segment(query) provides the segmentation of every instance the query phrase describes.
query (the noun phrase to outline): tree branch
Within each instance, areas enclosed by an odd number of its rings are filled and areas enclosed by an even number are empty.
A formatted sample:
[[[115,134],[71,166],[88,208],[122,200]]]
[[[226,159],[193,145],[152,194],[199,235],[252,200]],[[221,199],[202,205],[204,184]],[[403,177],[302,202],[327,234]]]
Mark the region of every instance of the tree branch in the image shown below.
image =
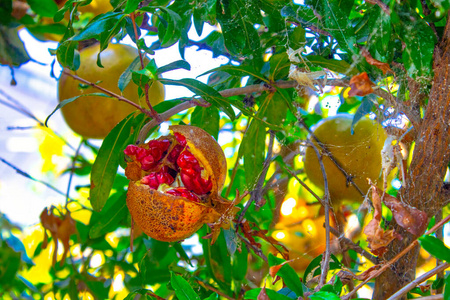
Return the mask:
[[[450,267],[450,263],[446,262],[438,266],[418,277],[406,285],[397,292],[388,298],[387,300],[393,300],[398,299],[402,296],[406,294],[411,290],[422,282],[439,273]]]
[[[419,245],[419,243],[416,237],[412,242],[394,257],[390,260],[382,265],[379,269],[371,274],[367,279],[362,282],[353,290],[347,294],[340,298],[343,300],[351,299],[356,292],[363,286],[368,282],[374,278],[376,278],[384,272],[389,268],[397,261],[414,248]],[[435,232],[439,228],[446,224],[446,223],[450,221],[450,215],[444,219],[434,225],[431,229],[424,233],[424,235],[428,235]]]
[[[64,74],[69,76],[85,84],[93,87],[101,91],[110,96],[119,100],[127,103],[131,105],[139,110],[143,113],[151,117],[152,117],[151,113],[136,103],[122,96],[108,90],[96,84],[86,80],[76,75],[71,73],[66,69],[64,69],[63,72]]]

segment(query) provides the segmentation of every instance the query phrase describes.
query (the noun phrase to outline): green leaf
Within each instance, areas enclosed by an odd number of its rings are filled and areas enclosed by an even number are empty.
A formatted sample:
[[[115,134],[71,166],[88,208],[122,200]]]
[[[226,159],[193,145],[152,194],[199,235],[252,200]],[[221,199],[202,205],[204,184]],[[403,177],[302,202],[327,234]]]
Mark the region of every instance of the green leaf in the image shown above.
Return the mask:
[[[343,74],[348,76],[352,76],[358,74],[359,72],[356,68],[344,61],[343,60],[327,59],[321,56],[317,55],[307,55],[309,56],[304,56],[304,58],[314,65],[315,65],[328,69],[337,73]]]
[[[261,17],[259,10],[259,6],[252,1],[237,0],[235,1],[219,0],[216,4],[216,17],[221,26],[225,45],[228,51],[233,55],[250,57],[253,59],[261,59],[261,48],[259,34],[253,25],[256,20],[258,15]],[[264,22],[259,21],[259,25]]]
[[[115,26],[120,23],[125,16],[122,12],[109,12],[104,14],[100,15],[95,18],[83,29],[70,39],[73,41],[80,41],[98,37],[101,34],[105,32],[111,31],[111,28],[117,27]]]
[[[232,268],[233,278],[238,281],[243,281],[246,277],[246,276],[248,269],[248,252],[247,248],[243,244],[241,247],[241,251],[235,251],[234,255],[233,256],[233,261]]]
[[[160,15],[157,15],[161,21],[158,27],[158,34],[161,45],[161,47],[169,47],[176,43],[180,39],[181,35],[180,28],[182,28],[182,20],[180,16],[175,12],[163,6],[159,6],[158,8],[164,13]]]
[[[27,2],[30,6],[30,8],[40,16],[53,18],[54,14],[58,11],[58,7],[54,0],[27,0]]]
[[[444,296],[443,294],[444,298],[442,299],[450,299],[450,274],[447,274],[446,278],[445,276],[445,283],[444,292]]]
[[[188,255],[183,247],[180,243],[174,242],[172,245],[178,254],[179,254],[181,258],[187,262],[191,267],[193,267],[192,263]]]
[[[64,67],[66,67],[74,71],[78,69],[80,65],[80,56],[78,50],[77,51],[78,46],[78,42],[68,40],[59,45],[59,46],[57,50],[57,58],[60,64]]]
[[[7,245],[7,243],[3,241],[3,238],[0,234],[0,283],[2,286],[6,286],[13,281],[20,267],[21,259],[21,254],[15,251]]]
[[[9,28],[5,26],[0,25],[0,65],[19,66],[29,61],[30,58],[25,48],[23,43],[19,37],[16,28]]]
[[[173,263],[179,260],[176,250],[168,243],[159,241],[152,239],[144,239],[144,243],[147,249],[144,256],[139,263],[140,276],[142,280],[142,284],[146,284],[153,285],[157,283],[165,283],[169,282],[171,277],[170,270],[174,269]]]
[[[284,295],[276,292],[276,291],[266,288],[265,291],[270,300],[292,300],[291,298]],[[257,289],[252,289],[246,292],[244,296],[244,299],[250,299],[257,300],[258,298],[259,293],[261,292],[262,288],[255,288]]]
[[[288,108],[280,92],[274,93],[269,93],[263,98],[265,98],[258,111],[257,117],[261,119],[265,119],[269,123],[275,125],[283,124],[286,118]]]
[[[124,10],[124,14],[129,14],[133,12],[137,9],[140,2],[142,2],[142,0],[128,0],[127,2],[126,0],[126,5]]]
[[[351,134],[353,134],[353,128],[358,121],[363,117],[369,113],[370,113],[374,103],[371,99],[371,98],[375,96],[372,95],[367,95],[369,96],[364,97],[361,103],[353,117],[353,118],[351,126]]]
[[[263,123],[259,120],[253,119],[250,124],[243,138],[243,140],[240,146],[239,151],[244,157],[244,166],[246,178],[247,188],[248,190],[252,190],[257,182],[262,171],[265,158],[265,149],[266,129]]]
[[[333,293],[329,292],[325,292],[319,291],[309,296],[309,299],[314,300],[339,300],[340,298],[339,296]]]
[[[226,113],[231,120],[235,119],[234,111],[228,102],[228,100],[220,95],[215,89],[197,80],[188,78],[179,80],[166,79],[162,78],[163,79],[158,80],[165,85],[170,85],[183,86],[187,88],[192,92],[200,96],[205,100],[214,105]]]
[[[419,241],[421,245],[425,250],[438,259],[450,262],[450,250],[442,241],[435,237],[428,235],[426,235],[419,238]]]
[[[300,48],[304,46],[306,41],[306,37],[305,36],[306,32],[304,28],[302,26],[298,26],[294,28],[294,29],[289,35],[289,47],[295,50]]]
[[[270,74],[269,78],[271,81],[275,81],[287,78],[289,71],[291,63],[288,58],[288,54],[284,52],[282,53],[275,54],[271,56],[269,61],[270,67]]]
[[[289,288],[296,293],[297,297],[303,297],[303,290],[301,282],[299,277],[293,268],[288,264],[286,263],[278,270],[277,275],[283,279],[284,284]],[[276,266],[282,264],[285,260],[277,257],[270,253],[268,258],[269,266],[271,267]]]
[[[90,201],[92,206],[95,211],[101,211],[105,204],[109,196],[116,174],[122,152],[127,145],[133,143],[133,133],[138,132],[145,122],[147,118],[144,114],[139,114],[133,113],[128,116],[112,129],[112,131],[105,138],[99,150],[99,152],[93,165],[91,175]]]
[[[200,298],[195,292],[186,280],[182,277],[171,272],[171,285],[174,290],[176,295],[179,300],[200,300]]]
[[[222,71],[234,76],[238,76],[240,77],[247,76],[251,76],[269,84],[270,84],[270,81],[264,77],[252,67],[250,66],[238,66],[228,65],[224,65],[217,68],[215,68],[204,73],[200,75],[199,76],[199,77],[210,73],[218,71]]]
[[[118,87],[122,93],[132,79],[132,71],[134,71],[139,70],[140,66],[140,58],[138,55],[133,61],[127,68],[120,76],[118,82]]]
[[[391,20],[398,37],[404,44],[405,48],[402,53],[402,60],[409,76],[415,79],[419,78],[423,81],[427,82],[431,80],[433,54],[436,41],[435,35],[433,31],[423,19],[414,11],[410,8],[407,2],[402,2],[401,4],[395,3],[395,9],[391,11]]]
[[[104,208],[100,213],[100,217],[90,228],[89,232],[89,236],[92,240],[100,237],[103,235],[116,229],[118,224],[127,216],[128,209],[126,205],[126,193],[121,194],[117,194],[109,197],[107,204]],[[111,203],[111,205],[107,205]]]
[[[310,278],[311,278],[315,276],[320,275],[321,269],[322,254],[312,260],[306,269],[303,278],[303,282],[307,282],[309,277]],[[330,265],[330,270],[333,270],[341,268],[341,265],[338,259],[332,254],[331,256]]]
[[[5,0],[0,2],[0,24],[7,25],[11,22],[12,4],[12,0]]]
[[[191,125],[199,127],[203,129],[213,136],[216,140],[218,139],[220,118],[219,112],[217,108],[212,106],[208,107],[196,106],[191,116]]]
[[[353,0],[339,0],[341,1],[333,0],[332,1],[326,0],[313,0],[314,7],[320,15],[324,16],[323,21],[326,29],[337,41],[342,49],[351,55],[359,53],[356,47],[356,40],[355,35],[351,21],[348,15],[349,10],[353,7]]]
[[[204,239],[200,239],[202,246],[204,257],[209,274],[212,279],[219,285],[222,290],[227,292],[231,292],[232,273],[231,258],[227,250],[227,247],[223,231],[222,231],[219,236],[215,244],[211,245],[209,240]],[[206,234],[205,226],[197,233],[201,236],[207,235]]]
[[[48,126],[48,121],[50,118],[55,112],[63,107],[68,104],[76,100],[81,97],[92,96],[108,97],[111,98],[110,96],[103,93],[91,93],[89,94],[85,94],[66,99],[60,102],[55,108],[47,117],[44,123],[47,128]]]
[[[191,66],[190,65],[187,61],[183,60],[179,60],[174,62],[173,62],[161,67],[157,69],[155,75],[159,75],[160,74],[178,69],[184,69],[189,71],[191,70]]]
[[[374,58],[383,62],[388,62],[389,58],[388,56],[391,51],[392,47],[391,39],[392,31],[391,19],[389,15],[382,11],[379,6],[375,5],[370,13],[368,23],[370,27],[370,34],[368,42],[369,47],[369,51]]]

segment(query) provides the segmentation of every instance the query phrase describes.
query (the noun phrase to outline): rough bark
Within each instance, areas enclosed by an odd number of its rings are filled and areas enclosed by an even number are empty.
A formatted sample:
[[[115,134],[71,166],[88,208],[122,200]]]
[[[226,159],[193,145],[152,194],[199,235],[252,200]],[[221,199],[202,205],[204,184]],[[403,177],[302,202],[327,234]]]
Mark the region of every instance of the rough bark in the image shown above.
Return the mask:
[[[441,208],[446,200],[443,196],[443,181],[450,158],[450,57],[450,21],[448,21],[444,32],[443,39],[435,49],[433,66],[435,74],[429,99],[424,118],[420,126],[415,148],[405,187],[400,192],[400,199],[405,202],[426,212],[429,218],[435,215],[437,211]],[[414,278],[419,249],[417,248],[401,259],[389,269],[376,279],[375,288],[373,299],[385,299]],[[404,237],[402,241],[397,240],[391,244],[384,259],[389,260],[411,243],[415,237],[398,227],[395,229]]]

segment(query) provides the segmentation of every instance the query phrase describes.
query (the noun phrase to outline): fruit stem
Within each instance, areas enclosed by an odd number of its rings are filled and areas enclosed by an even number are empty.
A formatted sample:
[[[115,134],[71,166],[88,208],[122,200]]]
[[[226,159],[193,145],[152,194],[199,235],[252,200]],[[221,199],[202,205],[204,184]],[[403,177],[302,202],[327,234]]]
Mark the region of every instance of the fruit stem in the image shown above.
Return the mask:
[[[139,38],[136,24],[135,19],[136,15],[133,11],[130,15],[132,22],[135,35],[135,42],[138,49],[139,56],[141,65],[142,70],[143,69],[145,68],[143,56],[141,51],[139,48],[137,41]],[[151,116],[159,122],[161,122],[161,118],[157,112],[154,109],[150,102],[149,97],[149,92],[148,94],[149,89],[149,85],[147,83],[145,86],[145,99],[148,106],[150,110]]]
[[[76,75],[72,74],[67,70],[65,69],[63,73],[83,83],[91,86],[101,91],[110,96],[119,100],[127,103],[135,107],[143,113],[151,117],[153,117],[154,116],[150,114],[152,113],[139,105],[126,98],[108,90],[96,84],[86,80]]]
[[[168,119],[174,115],[190,108],[197,106],[202,106],[206,107],[210,105],[210,104],[203,100],[199,99],[194,99],[196,100],[191,100],[183,102],[162,113],[159,115],[160,119],[153,119],[149,122],[144,125],[139,133],[136,143],[136,145],[144,142],[147,137],[149,131],[154,127],[160,124],[164,120]]]

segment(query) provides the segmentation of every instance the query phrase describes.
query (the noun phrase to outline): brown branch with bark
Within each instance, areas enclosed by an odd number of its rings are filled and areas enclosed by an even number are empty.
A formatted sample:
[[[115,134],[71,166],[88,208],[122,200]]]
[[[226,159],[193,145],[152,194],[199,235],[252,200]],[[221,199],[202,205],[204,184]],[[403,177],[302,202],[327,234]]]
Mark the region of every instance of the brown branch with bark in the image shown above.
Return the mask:
[[[443,206],[449,194],[447,189],[443,189],[443,181],[450,159],[450,125],[448,121],[450,117],[450,22],[447,21],[442,40],[435,48],[433,69],[435,74],[424,117],[420,124],[416,129],[417,135],[414,153],[404,187],[400,190],[399,197],[402,201],[420,210],[425,211],[430,219]],[[416,237],[406,232],[396,224],[393,229],[403,236],[403,241],[395,240],[389,245],[385,260],[391,260],[408,248],[408,253],[397,260],[383,273],[376,279],[374,299],[386,299],[403,286],[414,279],[419,251],[419,247],[411,247]]]

